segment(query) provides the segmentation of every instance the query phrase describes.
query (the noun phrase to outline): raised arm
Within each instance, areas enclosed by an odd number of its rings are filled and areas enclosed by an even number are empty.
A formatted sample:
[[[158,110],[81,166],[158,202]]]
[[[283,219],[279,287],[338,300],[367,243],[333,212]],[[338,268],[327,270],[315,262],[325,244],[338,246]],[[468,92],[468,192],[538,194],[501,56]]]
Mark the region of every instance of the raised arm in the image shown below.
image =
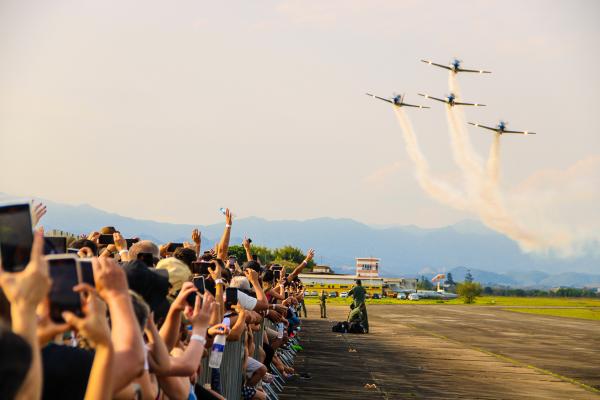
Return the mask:
[[[36,331],[36,307],[46,296],[50,287],[50,282],[47,263],[43,257],[43,235],[38,230],[35,234],[30,261],[23,271],[15,273],[4,272],[0,267],[0,285],[10,303],[12,322],[12,331],[22,337],[31,347],[32,359],[29,370],[15,397],[17,399],[41,399],[42,385],[42,376],[41,353]]]
[[[114,365],[111,370],[114,384],[113,388],[115,393],[121,390],[132,380],[143,372],[144,362],[144,353],[142,336],[140,328],[134,313],[125,273],[123,269],[112,259],[107,257],[100,257],[92,261],[96,286],[100,296],[107,303],[111,318],[111,336],[114,349]]]
[[[111,371],[113,366],[114,358],[113,346],[111,340],[111,336],[106,315],[106,305],[97,297],[92,287],[86,284],[81,284],[76,287],[76,291],[87,293],[86,299],[83,310],[85,314],[85,318],[79,318],[70,312],[63,312],[63,318],[85,338],[86,338],[95,350],[94,360],[91,369],[85,394],[85,400],[109,400],[113,398],[113,381],[114,377]]]
[[[225,212],[226,222],[225,228],[220,242],[218,246],[218,253],[217,251],[218,257],[222,260],[226,260],[228,251],[230,236],[232,221],[232,215],[231,211],[227,208]]]
[[[309,249],[306,257],[294,270],[287,278],[288,282],[290,282],[296,278],[303,270],[313,258],[314,256],[315,251],[313,249]]]
[[[224,301],[223,297],[224,289],[223,291],[224,285],[221,276],[221,265],[218,260],[213,261],[214,267],[212,268],[209,267],[209,272],[212,278],[215,283],[215,299],[216,305],[213,311],[210,321],[210,325],[215,325],[223,321],[224,309]]]
[[[254,270],[248,267],[244,272],[248,280],[253,287],[256,294],[257,303],[253,311],[259,311],[264,310],[268,308],[268,301],[258,278],[258,273]]]
[[[246,236],[243,240],[242,244],[244,248],[246,253],[247,261],[252,261],[251,244],[251,242]]]
[[[172,350],[176,343],[179,336],[179,332],[181,321],[181,313],[185,308],[187,296],[197,290],[191,282],[184,282],[178,295],[171,305],[164,322],[160,329],[160,335],[166,346],[169,352]]]

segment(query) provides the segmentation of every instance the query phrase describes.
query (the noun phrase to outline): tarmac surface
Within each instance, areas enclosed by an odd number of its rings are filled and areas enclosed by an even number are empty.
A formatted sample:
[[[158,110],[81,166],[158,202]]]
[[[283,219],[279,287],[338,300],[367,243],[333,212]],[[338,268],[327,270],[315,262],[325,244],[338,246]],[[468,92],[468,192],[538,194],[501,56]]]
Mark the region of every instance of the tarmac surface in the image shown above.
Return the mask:
[[[314,319],[319,316],[319,306],[308,306],[309,319],[303,319],[302,344],[305,350],[297,355],[295,367],[297,372],[308,372],[313,375],[311,380],[291,379],[279,399],[402,399],[406,398],[443,399],[600,399],[600,321],[595,321],[517,313],[493,306],[411,305],[368,305],[371,333],[364,335],[332,333],[331,328],[335,322],[344,320],[349,310],[346,306],[328,306],[328,319]]]

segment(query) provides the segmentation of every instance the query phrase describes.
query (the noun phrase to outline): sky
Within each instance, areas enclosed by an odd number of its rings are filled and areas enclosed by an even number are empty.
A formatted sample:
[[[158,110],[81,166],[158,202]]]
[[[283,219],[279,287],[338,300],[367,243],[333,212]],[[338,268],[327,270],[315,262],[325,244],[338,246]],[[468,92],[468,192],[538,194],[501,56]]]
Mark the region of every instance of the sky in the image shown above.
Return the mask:
[[[366,91],[384,96],[406,92],[406,101],[433,106],[430,110],[406,110],[433,173],[449,182],[461,186],[460,172],[453,160],[444,108],[416,95],[421,92],[439,96],[449,93],[446,72],[419,62],[424,57],[444,64],[458,56],[465,66],[492,70],[492,75],[458,76],[465,101],[483,102],[488,107],[465,111],[470,120],[494,125],[500,118],[510,121],[509,128],[536,131],[536,136],[502,137],[501,185],[523,218],[534,216],[533,221],[568,221],[581,235],[598,228],[600,192],[600,74],[600,4],[596,1],[467,1],[308,0],[207,2],[199,1],[56,0],[52,1],[2,0],[0,10],[0,192],[23,196],[35,196],[71,204],[85,203],[127,216],[168,222],[208,224],[223,220],[217,209],[230,206],[238,217],[258,216],[270,219],[351,218],[370,224],[438,227],[476,216],[470,211],[454,210],[428,197],[419,187],[391,107],[364,95]],[[475,150],[484,157],[493,137],[474,128],[468,131]]]

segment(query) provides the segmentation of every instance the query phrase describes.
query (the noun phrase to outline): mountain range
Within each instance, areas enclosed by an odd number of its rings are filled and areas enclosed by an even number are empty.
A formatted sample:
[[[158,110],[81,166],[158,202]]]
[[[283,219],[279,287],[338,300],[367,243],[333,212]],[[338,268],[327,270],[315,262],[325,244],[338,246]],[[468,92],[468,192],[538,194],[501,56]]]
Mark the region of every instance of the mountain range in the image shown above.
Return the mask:
[[[304,249],[313,248],[317,250],[316,262],[330,265],[336,272],[345,273],[353,271],[356,257],[377,257],[381,259],[381,270],[383,275],[394,276],[409,276],[430,275],[437,272],[447,272],[459,267],[469,268],[477,281],[487,284],[503,284],[513,286],[583,286],[592,283],[600,283],[600,275],[595,275],[600,269],[600,257],[590,254],[569,258],[562,258],[523,252],[516,243],[504,236],[488,229],[477,221],[467,220],[445,227],[429,229],[412,226],[371,226],[349,219],[318,218],[303,221],[289,220],[273,221],[255,217],[234,220],[231,244],[239,244],[244,236],[251,237],[255,244],[273,248],[289,244]],[[69,205],[43,200],[48,207],[48,212],[41,223],[47,230],[58,229],[73,233],[88,233],[107,225],[115,226],[127,237],[138,237],[152,240],[158,243],[189,241],[192,229],[200,228],[203,238],[202,245],[204,249],[213,246],[223,231],[224,223],[208,225],[177,224],[135,219],[104,211],[88,205]],[[460,268],[453,279],[461,281]],[[0,201],[10,196],[0,194]]]

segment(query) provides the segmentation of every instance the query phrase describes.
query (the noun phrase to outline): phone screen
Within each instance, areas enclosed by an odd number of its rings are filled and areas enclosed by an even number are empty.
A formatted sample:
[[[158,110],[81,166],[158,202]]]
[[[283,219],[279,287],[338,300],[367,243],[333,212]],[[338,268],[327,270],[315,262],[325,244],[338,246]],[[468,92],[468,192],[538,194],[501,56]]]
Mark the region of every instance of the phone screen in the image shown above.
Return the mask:
[[[80,259],[79,261],[81,273],[81,280],[83,283],[87,283],[93,287],[95,287],[95,283],[92,264],[92,261],[88,259]]]
[[[226,288],[226,304],[230,307],[237,304],[238,302],[238,289],[236,288]]]
[[[126,239],[127,246],[128,250],[133,244],[138,242],[140,240],[136,238],[137,239],[129,238],[131,239]]]
[[[273,281],[277,282],[278,281],[280,280],[281,274],[281,270],[274,270],[273,273]]]
[[[180,247],[184,247],[183,244],[184,243],[170,243],[167,249],[167,252],[171,253],[175,251],[176,249]]]
[[[73,287],[79,283],[79,279],[77,259],[71,256],[48,260],[49,266],[49,272],[52,282],[49,294],[50,312],[50,318],[55,322],[60,323],[64,322],[61,313],[64,311],[70,311],[79,316],[82,316],[80,294],[73,291]]]
[[[0,207],[0,253],[2,261],[2,266],[5,271],[12,272],[23,271],[29,262],[33,241],[32,224],[31,220],[30,207],[28,203],[8,205]]]
[[[195,277],[193,278],[193,282],[195,286],[199,293],[204,294],[205,292],[205,281],[203,276],[198,276],[200,277]]]
[[[99,244],[103,244],[107,245],[110,244],[114,244],[114,238],[112,234],[101,234],[99,237]]]
[[[45,243],[44,250],[44,254],[63,254],[67,252],[67,244],[66,237],[49,236],[44,238]]]

